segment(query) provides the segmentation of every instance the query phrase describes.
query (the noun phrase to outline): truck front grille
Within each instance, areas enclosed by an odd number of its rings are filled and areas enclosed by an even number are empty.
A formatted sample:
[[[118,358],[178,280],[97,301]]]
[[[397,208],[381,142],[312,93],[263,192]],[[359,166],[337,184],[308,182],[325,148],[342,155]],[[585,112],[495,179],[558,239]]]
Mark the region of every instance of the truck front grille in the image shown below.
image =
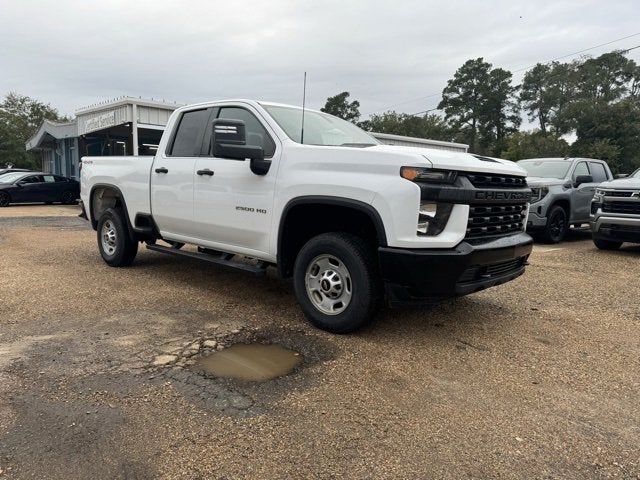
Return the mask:
[[[636,191],[632,191],[610,190],[604,190],[604,195],[608,197],[628,197],[626,198],[632,197],[635,192]]]
[[[526,178],[512,175],[486,174],[467,173],[466,176],[476,188],[522,188],[527,186]]]
[[[468,224],[466,235],[466,239],[473,239],[503,236],[523,231],[527,205],[520,203],[520,204],[470,205]]]
[[[635,214],[640,214],[640,202],[618,201],[612,201],[610,202],[605,202],[602,207],[602,211],[608,213]]]

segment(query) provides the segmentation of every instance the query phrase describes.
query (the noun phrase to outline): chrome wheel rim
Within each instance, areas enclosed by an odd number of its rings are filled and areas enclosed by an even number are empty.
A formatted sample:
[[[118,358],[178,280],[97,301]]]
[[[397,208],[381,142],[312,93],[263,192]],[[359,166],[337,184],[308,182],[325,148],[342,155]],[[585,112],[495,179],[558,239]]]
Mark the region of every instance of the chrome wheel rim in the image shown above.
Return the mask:
[[[316,309],[325,314],[330,315],[337,315],[343,312],[347,308],[351,301],[352,297],[352,284],[350,272],[342,261],[336,257],[331,255],[324,254],[316,257],[311,261],[306,271],[305,280],[306,291],[309,298]]]
[[[114,254],[116,250],[117,244],[117,233],[114,225],[111,220],[107,220],[102,224],[101,235],[101,240],[103,251],[110,256]]]

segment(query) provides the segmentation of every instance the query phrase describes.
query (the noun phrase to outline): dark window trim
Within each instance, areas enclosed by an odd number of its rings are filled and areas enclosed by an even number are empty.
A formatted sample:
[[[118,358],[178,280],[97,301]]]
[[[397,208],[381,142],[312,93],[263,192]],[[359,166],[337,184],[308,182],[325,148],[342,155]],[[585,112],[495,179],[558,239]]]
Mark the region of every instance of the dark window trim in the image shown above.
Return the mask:
[[[176,122],[172,132],[168,143],[165,152],[165,157],[184,158],[195,158],[201,155],[197,155],[197,147],[198,143],[202,144],[203,139],[206,128],[206,125],[196,141],[196,146],[194,146],[194,154],[186,156],[184,155],[175,155],[172,153],[176,137],[182,121],[185,114],[194,112],[199,111],[211,111],[212,107],[205,107],[203,108],[196,108],[184,111],[180,113],[180,118]],[[209,120],[207,118],[207,123]]]

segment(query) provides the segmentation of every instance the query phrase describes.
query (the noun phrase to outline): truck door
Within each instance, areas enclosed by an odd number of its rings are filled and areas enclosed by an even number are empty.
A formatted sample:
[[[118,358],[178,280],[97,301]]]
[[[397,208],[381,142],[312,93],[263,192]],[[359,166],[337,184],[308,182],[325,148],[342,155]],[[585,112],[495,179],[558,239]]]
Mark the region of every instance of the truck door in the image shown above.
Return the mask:
[[[590,215],[590,205],[595,192],[596,183],[590,182],[592,183],[584,183],[576,187],[574,186],[571,196],[572,196],[572,213],[570,221],[573,222],[588,222]],[[582,161],[577,163],[577,164],[572,175],[572,181],[575,185],[576,178],[581,175],[591,175],[591,172],[586,161]]]
[[[151,169],[151,207],[153,217],[162,235],[170,239],[173,235],[190,237],[194,235],[193,187],[194,167],[197,156],[200,155],[203,136],[212,109],[205,108],[186,111],[182,113],[176,123],[165,151],[158,151]]]
[[[217,246],[224,251],[224,245],[233,246],[236,251],[238,246],[249,255],[269,252],[269,242],[275,185],[277,161],[281,150],[278,139],[266,123],[260,120],[259,114],[248,107],[218,107],[212,115],[205,135],[203,156],[196,160],[194,180],[194,221],[197,237],[210,242],[213,249]],[[247,144],[264,147],[265,159],[272,159],[273,163],[267,175],[257,175],[251,172],[249,161],[211,157],[211,123],[214,118],[221,118],[241,120],[245,122]]]

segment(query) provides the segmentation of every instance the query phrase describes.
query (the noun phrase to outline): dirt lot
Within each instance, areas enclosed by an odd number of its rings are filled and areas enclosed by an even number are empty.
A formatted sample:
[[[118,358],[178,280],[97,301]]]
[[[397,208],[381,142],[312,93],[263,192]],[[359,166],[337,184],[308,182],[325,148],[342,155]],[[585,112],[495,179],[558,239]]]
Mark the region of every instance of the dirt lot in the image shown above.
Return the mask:
[[[626,478],[640,478],[640,248],[628,246],[614,253],[596,251],[586,233],[576,233],[562,246],[536,246],[527,274],[512,283],[427,310],[384,310],[373,327],[356,335],[331,336],[306,325],[288,285],[272,275],[259,279],[192,261],[186,261],[141,249],[132,269],[107,268],[97,253],[94,234],[73,208],[20,206],[0,210],[0,478],[136,478]],[[247,383],[204,377],[175,365],[159,366],[164,354],[190,355],[207,341],[225,345],[252,339],[280,343],[301,352],[305,362],[291,375],[263,383]]]

